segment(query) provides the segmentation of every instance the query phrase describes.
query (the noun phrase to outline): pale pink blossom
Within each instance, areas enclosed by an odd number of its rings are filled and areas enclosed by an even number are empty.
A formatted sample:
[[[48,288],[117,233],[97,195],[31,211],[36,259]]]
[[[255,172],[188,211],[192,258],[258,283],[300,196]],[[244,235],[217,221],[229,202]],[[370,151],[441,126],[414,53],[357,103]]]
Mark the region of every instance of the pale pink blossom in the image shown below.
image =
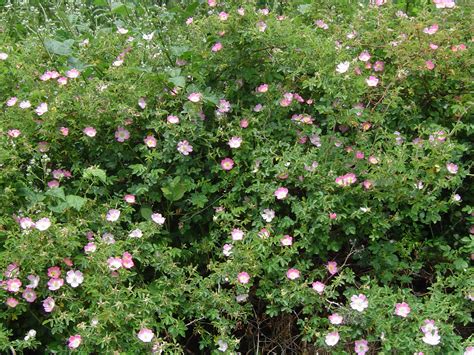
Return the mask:
[[[187,140],[182,141],[178,142],[177,147],[178,152],[182,153],[181,154],[186,156],[193,151],[193,147],[191,146]]]
[[[21,101],[19,105],[20,108],[22,109],[26,109],[31,107],[31,105],[30,101],[26,100],[25,101]]]
[[[294,268],[289,268],[286,274],[286,275],[288,279],[293,280],[294,280],[300,277],[300,272],[299,270]]]
[[[152,221],[159,225],[163,225],[165,222],[166,218],[164,217],[159,213],[153,213],[151,216]]]
[[[435,50],[437,50],[439,46],[433,43],[430,43],[429,45],[430,49]]]
[[[64,280],[61,278],[52,278],[48,281],[47,285],[49,290],[54,291],[60,289],[64,284]]]
[[[193,92],[188,96],[188,100],[195,103],[200,102],[202,99],[202,94],[197,92]]]
[[[338,64],[336,68],[336,72],[340,73],[341,74],[347,72],[348,68],[349,70],[350,62],[346,61]]]
[[[267,26],[267,24],[263,21],[258,21],[256,27],[257,25],[257,29],[261,32],[264,32],[266,30]]]
[[[8,297],[5,302],[6,305],[11,308],[15,308],[18,304],[20,302],[16,299],[12,297]]]
[[[76,335],[70,336],[68,339],[68,347],[71,349],[75,349],[79,347],[82,341],[82,339],[81,335],[77,334]]]
[[[130,204],[134,204],[136,201],[135,195],[131,194],[126,194],[124,197],[124,201]]]
[[[275,190],[274,194],[277,199],[282,200],[286,198],[288,194],[289,190],[285,187],[280,187]]]
[[[240,127],[243,128],[247,128],[249,124],[249,121],[246,119],[242,119],[239,123]]]
[[[261,215],[264,220],[269,223],[274,219],[275,215],[275,211],[274,211],[271,209],[264,209],[262,214]]]
[[[133,259],[131,254],[128,252],[124,252],[122,256],[122,265],[125,269],[129,269],[133,267],[134,265]]]
[[[143,232],[139,229],[138,228],[133,230],[129,233],[129,237],[132,238],[141,238],[143,236]]]
[[[16,138],[20,136],[21,135],[21,131],[17,129],[11,129],[9,130],[8,130],[7,134],[12,138]]]
[[[22,297],[29,303],[31,303],[35,301],[37,297],[36,292],[31,288],[29,288],[27,287],[22,294]]]
[[[97,249],[97,247],[95,243],[94,242],[90,242],[84,246],[84,250],[86,254],[90,254],[95,252]]]
[[[435,63],[434,65],[433,61],[429,60],[428,59],[425,63],[426,68],[429,70],[433,70],[435,67]]]
[[[327,269],[330,274],[333,275],[337,273],[338,271],[337,262],[333,261],[330,261],[326,266]]]
[[[364,339],[359,340],[355,341],[354,350],[355,351],[357,355],[365,355],[369,350],[368,341]]]
[[[335,220],[337,218],[337,214],[335,213],[329,213],[329,217],[331,220]]]
[[[244,232],[241,230],[237,228],[234,228],[231,232],[231,234],[232,240],[237,241],[242,240],[244,236]]]
[[[55,302],[53,298],[52,297],[48,297],[42,302],[44,310],[48,313],[52,312],[55,307]]]
[[[449,173],[453,174],[457,174],[458,170],[458,166],[456,164],[452,163],[447,163],[446,167]]]
[[[219,13],[218,16],[221,21],[226,21],[228,19],[229,15],[228,13],[222,11],[222,12]]]
[[[107,259],[107,263],[110,270],[115,271],[122,267],[122,259],[119,257],[110,257]]]
[[[34,289],[39,285],[40,277],[36,275],[31,274],[27,276],[27,279],[31,282],[25,287],[29,288]]]
[[[403,302],[402,303],[398,303],[395,305],[395,309],[394,314],[403,318],[406,318],[411,311],[411,309],[407,303]]]
[[[147,328],[143,328],[138,332],[137,336],[142,342],[147,343],[151,342],[154,337],[154,334],[152,330]]]
[[[115,209],[109,209],[106,215],[106,220],[110,222],[116,222],[119,218],[121,213],[119,210]]]
[[[234,136],[228,142],[229,147],[235,149],[240,147],[242,142],[242,139],[243,138]]]
[[[438,30],[438,28],[439,28],[437,24],[434,24],[430,26],[423,29],[423,32],[426,34],[431,35],[435,34]]]
[[[316,281],[312,283],[312,289],[318,293],[321,294],[323,293],[326,286],[325,285],[325,284],[319,281]]]
[[[229,256],[232,254],[233,245],[229,244],[225,244],[223,247],[223,254],[228,257]]]
[[[335,325],[339,325],[343,323],[343,317],[337,313],[333,313],[335,314],[331,314],[328,318],[331,324]]]
[[[186,25],[191,25],[193,22],[193,17],[189,17],[186,21],[186,23],[185,21]]]
[[[144,140],[145,145],[149,148],[155,148],[157,144],[157,142],[156,138],[152,135],[149,135],[145,137]]]
[[[221,50],[222,50],[223,47],[221,42],[218,42],[214,44],[211,49],[212,52],[217,52]]]
[[[39,230],[40,231],[44,231],[48,229],[51,225],[51,222],[49,218],[45,217],[40,219],[35,223],[35,228]]]
[[[75,288],[77,287],[83,282],[84,278],[83,274],[81,271],[77,270],[71,270],[67,272],[66,277],[66,282],[71,285],[71,287]]]
[[[250,278],[249,274],[246,272],[241,272],[237,275],[237,279],[239,283],[243,284],[247,284],[249,282]]]
[[[89,127],[84,128],[83,133],[89,137],[95,137],[95,136],[97,132],[95,128],[89,126]]]
[[[60,130],[60,133],[64,136],[68,136],[69,132],[69,129],[66,127],[60,127],[59,132]]]
[[[59,86],[63,86],[67,84],[68,80],[66,77],[62,77],[58,78],[57,82]]]
[[[6,60],[8,58],[8,54],[3,52],[0,52],[0,60]]]
[[[325,342],[328,346],[332,346],[336,345],[339,341],[340,337],[338,332],[336,331],[335,331],[327,334],[325,338]]]
[[[474,346],[469,346],[467,347],[466,348],[464,352],[463,355],[474,355]]]
[[[234,161],[230,158],[225,158],[221,161],[220,165],[221,164],[222,169],[228,171],[232,169],[234,165]]]
[[[121,143],[130,138],[130,132],[122,127],[118,127],[115,133],[115,137],[118,142],[122,142]]]
[[[46,103],[41,103],[35,110],[36,114],[40,116],[47,112],[48,112],[48,104]]]
[[[6,105],[6,106],[11,107],[15,105],[16,105],[16,104],[18,100],[18,98],[16,97],[11,97],[11,98],[7,100]]]
[[[376,87],[378,85],[379,79],[377,77],[373,76],[368,76],[370,77],[366,79],[366,82],[369,87]]]
[[[351,296],[351,300],[350,307],[353,309],[358,311],[359,312],[363,312],[368,306],[368,300],[366,296],[362,294],[358,294],[360,295],[353,295]]]
[[[449,8],[454,8],[455,6],[455,1],[453,0],[433,0],[434,5],[435,3],[436,8],[440,9]]]
[[[335,180],[336,184],[340,186],[345,187],[349,186],[357,182],[357,178],[355,174],[353,173],[347,173],[347,174],[340,176],[338,176]]]
[[[320,19],[315,21],[315,25],[319,28],[326,30],[330,27],[322,20]]]
[[[435,346],[439,344],[441,339],[440,335],[438,334],[438,330],[436,330],[432,332],[426,332],[421,340],[425,343],[429,345]]]
[[[269,87],[268,84],[262,84],[260,85],[256,88],[256,91],[259,93],[265,93],[267,92]]]
[[[178,124],[180,121],[179,117],[178,117],[174,115],[169,115],[167,118],[167,122],[171,124]]]
[[[284,246],[291,246],[293,242],[293,238],[289,235],[284,235],[280,240],[281,245]]]
[[[13,278],[6,281],[6,288],[8,292],[10,292],[15,293],[19,291],[21,286],[22,286],[22,282],[17,278]]]
[[[79,77],[80,73],[77,69],[74,68],[66,72],[66,76],[69,78],[73,79]]]
[[[238,7],[237,12],[240,16],[244,16],[245,14],[245,9],[243,8],[239,8]]]
[[[366,62],[370,60],[371,56],[368,51],[364,51],[360,53],[359,57],[358,57],[360,61]]]

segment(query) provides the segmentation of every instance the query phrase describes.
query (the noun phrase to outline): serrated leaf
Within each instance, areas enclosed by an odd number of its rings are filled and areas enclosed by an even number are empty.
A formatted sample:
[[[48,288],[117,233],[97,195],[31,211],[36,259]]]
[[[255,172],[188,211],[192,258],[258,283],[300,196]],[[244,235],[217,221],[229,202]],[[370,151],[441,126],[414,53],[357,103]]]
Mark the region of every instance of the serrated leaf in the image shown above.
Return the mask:
[[[186,83],[186,80],[184,76],[178,76],[170,78],[167,80],[176,86],[179,87],[184,87]]]
[[[72,45],[74,44],[74,40],[73,39],[69,39],[62,42],[52,39],[47,39],[43,42],[47,50],[51,53],[53,53],[59,55],[70,55],[72,52]]]
[[[107,179],[106,171],[100,168],[96,167],[89,167],[83,171],[83,177],[87,179],[92,179],[96,178],[105,183]]]
[[[87,201],[87,199],[79,196],[73,195],[70,195],[66,196],[66,201],[68,205],[68,207],[76,209],[78,211],[80,211]]]
[[[144,206],[140,208],[140,213],[143,218],[147,220],[149,220],[153,212],[151,208],[149,207]]]
[[[65,195],[64,191],[62,187],[57,187],[55,188],[50,189],[44,194],[47,196],[48,196],[60,199],[64,201],[65,199]]]

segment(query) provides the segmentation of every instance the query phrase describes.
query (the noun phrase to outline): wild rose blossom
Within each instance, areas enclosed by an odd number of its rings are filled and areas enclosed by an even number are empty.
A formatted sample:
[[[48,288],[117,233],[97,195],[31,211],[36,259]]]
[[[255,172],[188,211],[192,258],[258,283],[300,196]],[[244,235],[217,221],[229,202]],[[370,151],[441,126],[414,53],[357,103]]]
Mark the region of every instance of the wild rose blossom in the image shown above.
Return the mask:
[[[122,267],[122,259],[118,257],[110,257],[107,259],[107,263],[110,270],[115,271]]]
[[[403,318],[406,318],[411,311],[411,309],[407,303],[403,302],[402,303],[398,303],[395,305],[395,309],[394,314]]]
[[[27,287],[22,294],[22,297],[29,303],[31,303],[35,301],[37,297],[36,292],[31,288],[29,288]]]
[[[31,107],[31,105],[30,101],[26,100],[22,101],[21,101],[19,105],[20,108],[22,109],[26,109]]]
[[[300,277],[300,272],[299,270],[294,268],[289,268],[286,274],[286,275],[288,279],[293,280],[294,280]]]
[[[42,302],[45,312],[50,313],[52,312],[55,307],[55,302],[53,298],[52,297],[48,297]]]
[[[151,216],[152,221],[159,225],[163,225],[164,224],[166,219],[159,213],[153,213]]]
[[[438,28],[439,28],[437,24],[434,24],[430,26],[423,29],[423,32],[426,34],[431,35],[435,34],[438,30]]]
[[[338,271],[337,262],[333,261],[330,261],[326,266],[327,269],[330,274],[333,275],[337,273]]]
[[[202,95],[201,93],[193,92],[188,96],[188,100],[194,103],[200,102],[202,99]]]
[[[152,135],[149,135],[145,137],[144,140],[145,145],[149,148],[155,148],[157,144],[157,142],[156,138]]]
[[[337,313],[335,313],[328,316],[328,318],[331,324],[335,325],[339,325],[343,323],[343,317]]]
[[[27,276],[27,279],[31,282],[25,287],[29,288],[34,289],[38,286],[40,279],[40,277],[36,275],[31,274]]]
[[[336,331],[335,331],[327,334],[325,338],[325,342],[328,346],[332,346],[336,345],[339,341],[340,337],[338,332]]]
[[[234,228],[231,232],[231,236],[232,240],[237,241],[242,240],[244,236],[244,232],[241,230],[237,228]]]
[[[453,174],[457,174],[458,170],[458,166],[456,164],[452,163],[447,163],[446,167],[449,173]]]
[[[86,254],[90,254],[95,252],[97,249],[97,247],[95,243],[93,242],[89,242],[88,244],[84,246],[84,250]]]
[[[81,335],[77,334],[76,335],[70,336],[68,339],[68,347],[71,349],[75,349],[79,347],[82,341],[82,339]]]
[[[141,238],[143,236],[143,232],[139,229],[138,228],[133,230],[129,233],[129,237],[132,238]]]
[[[66,75],[67,77],[73,79],[79,77],[80,73],[77,69],[72,69],[68,71],[67,70]]]
[[[35,228],[39,230],[40,231],[44,231],[48,229],[51,225],[51,222],[49,218],[45,217],[40,219],[35,223]]]
[[[260,85],[256,88],[256,91],[259,93],[265,93],[267,92],[269,87],[268,84],[262,84]]]
[[[115,133],[115,137],[117,141],[122,143],[130,138],[130,132],[122,127],[118,127]]]
[[[249,274],[246,272],[240,272],[237,276],[238,282],[242,284],[247,284],[249,282],[250,278]]]
[[[152,330],[148,328],[143,328],[138,332],[137,336],[142,342],[147,343],[151,342],[154,337],[154,334]]]
[[[223,254],[228,257],[229,256],[232,254],[233,245],[229,244],[225,244],[223,247]]]
[[[180,121],[179,117],[178,117],[174,115],[169,115],[167,118],[167,122],[171,124],[178,124]]]
[[[286,198],[288,194],[288,189],[285,187],[280,187],[276,189],[274,193],[275,197],[279,200],[282,200]]]
[[[75,270],[71,270],[67,272],[66,277],[66,282],[71,285],[71,287],[75,288],[79,286],[83,281],[84,279],[83,274],[82,272],[78,270],[74,271]]]
[[[359,340],[355,341],[354,350],[355,351],[357,355],[365,355],[369,350],[368,341],[364,339]]]
[[[293,238],[289,235],[284,235],[280,240],[281,245],[284,246],[291,246],[293,242]]]
[[[222,50],[223,47],[221,42],[218,42],[214,44],[211,49],[212,52],[217,52],[221,50]]]
[[[0,52],[0,60],[7,60],[8,58],[8,54],[3,52]]]
[[[228,142],[229,147],[233,149],[235,149],[240,147],[242,142],[242,138],[240,137],[233,136]]]
[[[368,51],[365,51],[361,52],[358,58],[361,61],[366,62],[370,60],[371,56]]]
[[[48,268],[47,273],[48,276],[52,278],[59,278],[61,274],[61,270],[60,267],[56,266],[55,266]]]
[[[89,126],[89,127],[84,128],[83,133],[87,136],[92,138],[95,137],[95,136],[97,132],[95,128]]]
[[[6,305],[11,308],[15,308],[18,304],[20,302],[16,299],[12,297],[8,297],[5,302]]]
[[[234,161],[230,158],[226,158],[222,160],[220,164],[221,164],[222,169],[228,171],[232,169],[234,165]]]
[[[13,278],[15,279],[10,279],[6,281],[7,291],[10,292],[15,293],[19,291],[21,286],[22,286],[22,282],[17,278]]]
[[[7,100],[6,105],[6,106],[11,107],[15,105],[17,103],[18,99],[17,97],[11,97],[11,98]]]
[[[134,265],[133,259],[131,254],[128,252],[124,252],[122,256],[122,265],[125,269],[129,269],[133,267]]]
[[[340,176],[335,179],[336,184],[340,186],[345,187],[349,186],[353,184],[358,181],[357,180],[356,175],[353,173],[347,173],[347,174]]]
[[[106,215],[106,220],[110,222],[116,222],[119,218],[121,213],[119,210],[115,209],[109,209]]]
[[[350,62],[346,61],[338,64],[336,68],[336,72],[340,73],[341,74],[346,73],[348,71],[350,64]]]
[[[193,151],[193,148],[186,139],[182,141],[178,142],[177,147],[178,152],[182,153],[181,154],[186,156]]]
[[[55,291],[61,288],[64,284],[64,280],[61,278],[52,278],[48,281],[47,286],[48,284],[48,289],[52,291]]]
[[[48,104],[46,103],[41,103],[35,110],[36,114],[39,116],[43,115],[44,113],[48,112]]]
[[[379,79],[377,77],[373,76],[369,76],[368,80],[367,78],[366,81],[366,82],[369,87],[376,87],[378,85]]]
[[[273,220],[275,216],[275,212],[273,210],[269,209],[264,209],[262,214],[261,215],[264,220],[269,223]]]
[[[368,301],[366,296],[362,294],[358,294],[360,295],[353,295],[351,296],[351,300],[350,307],[353,309],[358,311],[359,312],[363,312],[368,306]]]

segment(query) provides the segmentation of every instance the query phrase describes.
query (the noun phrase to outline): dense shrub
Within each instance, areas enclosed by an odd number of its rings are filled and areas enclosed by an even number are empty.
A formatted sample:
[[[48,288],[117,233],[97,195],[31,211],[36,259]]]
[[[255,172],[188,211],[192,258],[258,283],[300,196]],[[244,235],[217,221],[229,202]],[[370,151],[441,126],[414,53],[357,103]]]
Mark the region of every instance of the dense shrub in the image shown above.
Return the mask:
[[[474,287],[472,283],[473,223],[472,192],[469,188],[472,125],[470,8],[440,0],[427,4],[386,3],[344,5],[338,2],[276,2],[267,8],[253,2],[177,3],[167,6],[96,2],[55,9],[44,4],[4,6],[0,29],[0,103],[0,151],[2,202],[0,209],[0,298],[0,350],[13,352],[31,348],[46,353],[67,353],[70,349],[82,353],[280,352],[383,353],[472,353],[471,316]]]

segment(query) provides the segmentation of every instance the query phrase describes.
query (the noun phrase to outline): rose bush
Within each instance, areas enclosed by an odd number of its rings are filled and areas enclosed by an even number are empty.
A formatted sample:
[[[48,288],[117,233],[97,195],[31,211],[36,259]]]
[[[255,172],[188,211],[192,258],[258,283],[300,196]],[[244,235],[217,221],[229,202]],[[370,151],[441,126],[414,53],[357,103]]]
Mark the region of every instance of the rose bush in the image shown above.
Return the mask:
[[[468,6],[447,1],[419,4],[379,1],[348,6],[338,2],[275,2],[267,6],[251,2],[172,2],[166,6],[95,0],[88,5],[68,5],[57,11],[50,4],[5,6],[0,23],[0,103],[0,152],[2,200],[0,207],[0,295],[1,299],[0,350],[8,352],[36,349],[41,352],[118,353],[250,352],[339,353],[472,353],[472,262],[474,226],[470,169],[472,90],[470,71],[472,44]]]

